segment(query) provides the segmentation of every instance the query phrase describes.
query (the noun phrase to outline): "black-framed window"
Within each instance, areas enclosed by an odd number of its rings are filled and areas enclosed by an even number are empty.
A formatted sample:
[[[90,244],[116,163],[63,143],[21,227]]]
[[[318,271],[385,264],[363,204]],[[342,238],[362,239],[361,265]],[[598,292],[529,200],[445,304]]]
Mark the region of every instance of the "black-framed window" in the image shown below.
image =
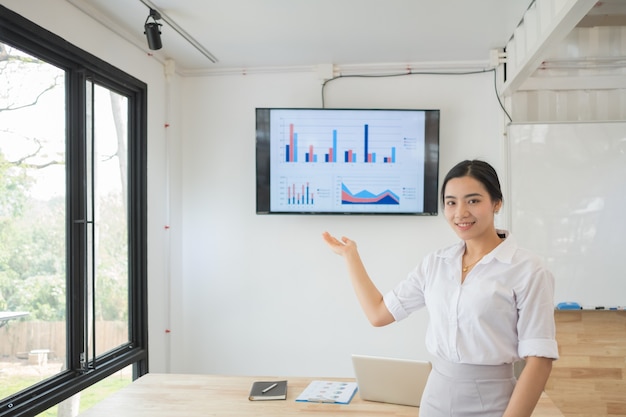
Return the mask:
[[[147,85],[0,5],[0,243],[0,386],[4,367],[21,360],[25,367],[34,366],[40,371],[39,379],[21,381],[0,393],[0,416],[31,416],[40,413],[122,369],[132,366],[134,379],[148,372],[147,297],[147,144],[146,125]]]

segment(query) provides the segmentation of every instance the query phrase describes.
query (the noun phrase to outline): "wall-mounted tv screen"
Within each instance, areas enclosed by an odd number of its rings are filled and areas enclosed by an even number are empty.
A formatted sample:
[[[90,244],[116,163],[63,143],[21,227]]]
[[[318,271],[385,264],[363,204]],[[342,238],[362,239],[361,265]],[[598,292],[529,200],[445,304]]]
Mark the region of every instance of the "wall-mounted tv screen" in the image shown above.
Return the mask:
[[[256,166],[257,214],[367,214],[436,215],[438,206],[439,110],[375,109],[277,108],[256,108]]]

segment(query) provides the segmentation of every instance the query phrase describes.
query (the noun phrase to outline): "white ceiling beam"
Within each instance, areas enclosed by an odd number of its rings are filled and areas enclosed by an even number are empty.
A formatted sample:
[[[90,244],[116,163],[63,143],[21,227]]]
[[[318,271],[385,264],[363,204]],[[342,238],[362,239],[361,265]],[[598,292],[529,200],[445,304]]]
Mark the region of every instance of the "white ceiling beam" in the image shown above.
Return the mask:
[[[550,18],[549,25],[539,24],[530,24],[529,26],[535,28],[546,28],[537,35],[535,45],[525,45],[525,39],[519,43],[522,45],[531,47],[527,50],[522,50],[516,49],[517,54],[524,54],[519,65],[512,65],[515,69],[513,74],[507,74],[507,80],[504,85],[501,94],[505,97],[512,95],[535,72],[546,58],[550,50],[554,45],[562,40],[569,34],[596,3],[597,0],[567,0],[562,2],[560,9],[552,16],[547,16],[546,13],[535,13],[535,18],[542,19]],[[513,59],[514,57],[508,56],[507,59]],[[509,43],[515,42],[515,37]],[[520,25],[524,25],[523,21]]]

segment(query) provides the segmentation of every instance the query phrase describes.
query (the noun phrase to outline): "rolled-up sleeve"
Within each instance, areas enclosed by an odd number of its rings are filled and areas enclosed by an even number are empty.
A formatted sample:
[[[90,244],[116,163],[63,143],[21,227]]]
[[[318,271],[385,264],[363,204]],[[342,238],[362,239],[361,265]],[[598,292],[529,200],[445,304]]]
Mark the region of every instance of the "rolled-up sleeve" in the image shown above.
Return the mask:
[[[518,334],[519,340],[518,353],[520,357],[536,356],[559,359],[554,317],[554,278],[552,274],[541,266],[537,266],[523,291],[518,294],[518,309],[519,313],[518,326]]]
[[[409,313],[403,308],[399,300],[395,294],[394,291],[390,291],[382,298],[387,308],[396,321],[400,321],[408,317]]]
[[[529,356],[544,357],[554,359],[559,359],[557,342],[555,340],[545,339],[528,339],[526,340],[521,340],[518,348],[520,357],[524,358]]]

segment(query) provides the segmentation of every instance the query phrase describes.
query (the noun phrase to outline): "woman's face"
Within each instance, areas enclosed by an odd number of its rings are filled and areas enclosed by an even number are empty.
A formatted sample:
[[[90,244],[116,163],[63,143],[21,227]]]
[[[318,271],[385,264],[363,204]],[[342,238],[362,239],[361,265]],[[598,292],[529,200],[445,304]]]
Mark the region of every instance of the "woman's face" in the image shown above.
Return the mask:
[[[460,238],[466,241],[492,235],[495,229],[494,222],[494,213],[500,209],[501,205],[501,201],[493,202],[483,183],[469,176],[464,177],[454,178],[448,181],[445,188],[444,195],[444,213],[447,221]]]

